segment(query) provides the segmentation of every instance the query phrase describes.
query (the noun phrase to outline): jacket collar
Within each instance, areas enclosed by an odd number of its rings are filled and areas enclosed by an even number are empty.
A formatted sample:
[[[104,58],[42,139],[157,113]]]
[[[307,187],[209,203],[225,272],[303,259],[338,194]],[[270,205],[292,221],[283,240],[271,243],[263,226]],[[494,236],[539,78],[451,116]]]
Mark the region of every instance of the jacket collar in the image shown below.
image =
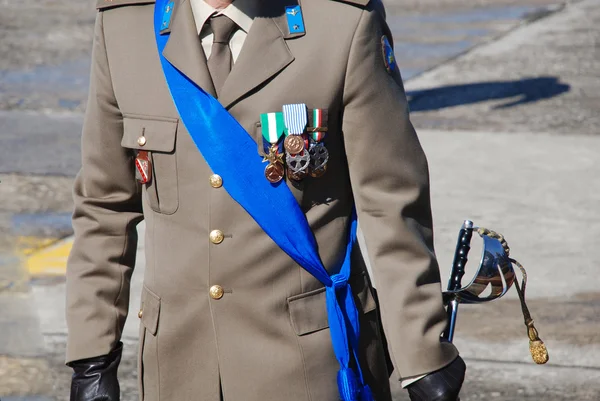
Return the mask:
[[[258,7],[242,49],[223,87],[219,100],[224,107],[229,108],[283,70],[294,61],[294,57],[285,41],[302,35],[289,33],[285,12],[285,5],[297,4],[296,0],[261,0]],[[202,48],[190,0],[179,0],[171,26],[170,36],[163,52],[166,59],[197,85],[212,95],[216,95],[210,74],[206,62],[206,57]],[[238,10],[242,9],[246,3],[242,0],[238,5]]]

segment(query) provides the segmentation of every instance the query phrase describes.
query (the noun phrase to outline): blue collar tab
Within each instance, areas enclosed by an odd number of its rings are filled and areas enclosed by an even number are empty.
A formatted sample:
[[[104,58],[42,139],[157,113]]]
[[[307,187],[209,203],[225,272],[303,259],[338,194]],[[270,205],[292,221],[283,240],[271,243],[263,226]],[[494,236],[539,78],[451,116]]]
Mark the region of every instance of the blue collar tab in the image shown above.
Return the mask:
[[[305,30],[302,12],[301,5],[296,5],[294,6],[286,6],[285,10],[287,19],[288,26],[290,34],[304,34]]]
[[[175,5],[175,4],[174,0],[169,0],[166,5],[164,5],[163,9],[162,20],[160,24],[160,29],[159,33],[162,34],[168,33],[170,29],[171,22]]]

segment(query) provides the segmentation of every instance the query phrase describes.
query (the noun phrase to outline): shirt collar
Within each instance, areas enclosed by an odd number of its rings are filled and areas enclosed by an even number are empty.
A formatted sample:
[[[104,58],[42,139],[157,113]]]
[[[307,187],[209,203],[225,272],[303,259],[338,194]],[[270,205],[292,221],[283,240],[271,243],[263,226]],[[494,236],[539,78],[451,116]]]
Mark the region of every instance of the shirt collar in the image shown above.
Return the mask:
[[[212,15],[216,13],[225,15],[235,22],[244,32],[248,33],[257,14],[257,0],[236,0],[224,9],[220,11],[215,9],[203,0],[191,0],[191,6],[198,33],[200,34],[205,24]]]

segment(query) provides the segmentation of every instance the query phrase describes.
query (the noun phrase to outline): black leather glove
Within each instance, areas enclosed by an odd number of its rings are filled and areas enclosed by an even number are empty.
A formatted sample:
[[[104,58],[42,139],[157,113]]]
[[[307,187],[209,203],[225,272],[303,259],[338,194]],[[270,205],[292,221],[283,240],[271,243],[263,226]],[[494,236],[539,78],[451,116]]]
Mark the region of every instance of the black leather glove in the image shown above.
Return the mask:
[[[72,378],[71,386],[70,401],[119,401],[120,397],[120,389],[117,377],[117,370],[121,359],[122,351],[122,342],[113,351],[107,355],[97,357],[83,360],[73,361],[68,364],[74,371]]]
[[[466,366],[460,355],[449,365],[442,369],[429,374],[417,381],[411,384],[407,387],[411,401],[457,401],[464,379],[466,370]]]

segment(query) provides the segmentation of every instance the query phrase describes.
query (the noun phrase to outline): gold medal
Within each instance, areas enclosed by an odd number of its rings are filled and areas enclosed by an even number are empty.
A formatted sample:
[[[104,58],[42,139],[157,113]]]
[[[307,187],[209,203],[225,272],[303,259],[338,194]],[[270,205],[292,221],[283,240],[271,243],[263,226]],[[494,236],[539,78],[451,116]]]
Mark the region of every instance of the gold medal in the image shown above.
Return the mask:
[[[269,182],[274,184],[279,182],[283,179],[284,173],[284,167],[282,163],[276,161],[268,164],[265,170],[265,176]]]
[[[290,135],[286,137],[284,142],[284,146],[286,150],[289,154],[297,154],[303,151],[305,145],[304,140],[301,135]]]

